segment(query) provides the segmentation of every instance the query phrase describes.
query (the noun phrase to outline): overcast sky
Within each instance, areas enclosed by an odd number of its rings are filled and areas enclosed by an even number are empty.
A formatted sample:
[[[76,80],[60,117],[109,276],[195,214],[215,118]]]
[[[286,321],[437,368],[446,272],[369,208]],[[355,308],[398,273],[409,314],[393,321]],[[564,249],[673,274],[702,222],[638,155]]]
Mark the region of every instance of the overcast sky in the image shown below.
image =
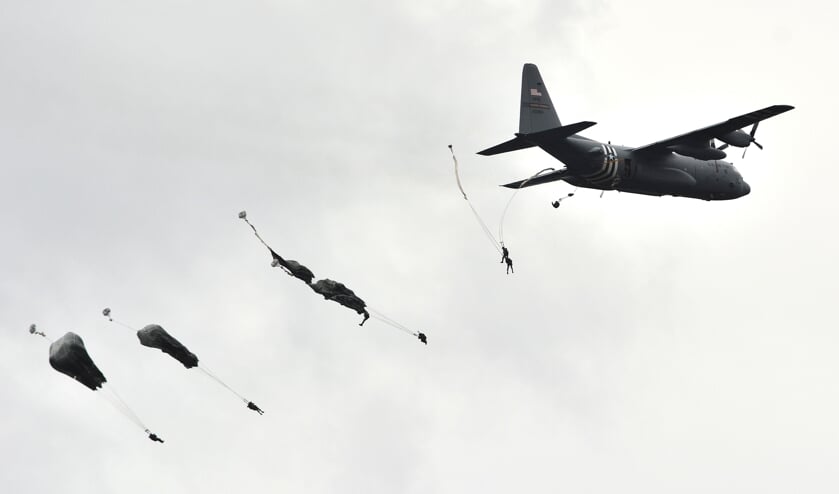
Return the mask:
[[[836,492],[839,455],[839,342],[835,312],[839,276],[835,152],[837,10],[821,1],[709,1],[680,5],[666,1],[422,2],[184,1],[0,1],[0,397],[0,491],[41,493],[304,492],[308,493],[549,492],[615,493]],[[774,104],[793,104],[797,109],[761,123],[757,137],[766,148],[728,154],[751,186],[751,194],[735,201],[709,202],[581,190],[556,211],[548,203],[574,189],[559,182],[522,191],[509,208],[503,228],[517,271],[509,277],[457,189],[448,144],[456,146],[464,188],[494,232],[511,192],[496,186],[558,164],[537,148],[488,158],[474,153],[510,138],[517,129],[521,65],[537,63],[563,123],[596,120],[586,137],[639,146]],[[76,331],[115,390],[166,443],[152,443],[104,399],[49,367],[46,341],[26,333],[33,321],[52,338]],[[317,277],[343,281],[375,309],[430,338],[428,346],[373,319],[360,329],[356,313],[323,299],[270,265],[270,256],[236,214],[243,209],[275,250],[310,267]],[[100,316],[105,305],[128,325],[161,324],[228,384],[267,411],[260,417],[207,377],[139,344],[135,336]]]

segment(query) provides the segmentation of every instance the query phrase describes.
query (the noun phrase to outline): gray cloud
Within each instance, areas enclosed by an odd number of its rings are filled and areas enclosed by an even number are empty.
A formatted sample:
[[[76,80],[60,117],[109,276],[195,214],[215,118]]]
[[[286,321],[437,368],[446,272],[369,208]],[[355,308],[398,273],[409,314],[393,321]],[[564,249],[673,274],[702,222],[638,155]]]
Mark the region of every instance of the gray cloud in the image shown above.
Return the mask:
[[[228,492],[248,489],[320,492],[500,492],[555,489],[597,492],[706,492],[711,489],[832,492],[838,430],[833,303],[837,270],[832,186],[838,175],[829,153],[837,77],[828,48],[835,44],[829,8],[806,2],[799,7],[720,3],[674,9],[671,4],[462,2],[344,4],[175,2],[122,5],[43,2],[9,4],[0,19],[0,214],[4,230],[0,284],[0,385],[4,398],[0,483],[8,492]],[[796,110],[760,125],[760,139],[767,149],[733,159],[753,188],[748,198],[720,204],[582,191],[556,211],[547,203],[572,189],[558,184],[521,192],[508,212],[503,230],[516,260],[516,275],[507,277],[456,188],[447,144],[455,144],[467,193],[494,231],[510,195],[496,186],[557,163],[535,150],[486,159],[473,154],[515,132],[520,70],[523,62],[538,62],[563,121],[598,120],[587,136],[636,146],[774,103],[794,104]],[[153,444],[102,399],[48,367],[46,343],[25,333],[32,321],[55,338],[69,330],[79,333],[110,383],[167,444]],[[322,299],[269,265],[270,256],[235,214],[243,208],[272,247],[323,276],[344,282],[377,310],[430,336],[428,347],[373,319],[359,329],[355,313]],[[261,418],[209,379],[146,347],[99,315],[105,305],[133,327],[158,322],[199,356],[216,374],[267,411]]]

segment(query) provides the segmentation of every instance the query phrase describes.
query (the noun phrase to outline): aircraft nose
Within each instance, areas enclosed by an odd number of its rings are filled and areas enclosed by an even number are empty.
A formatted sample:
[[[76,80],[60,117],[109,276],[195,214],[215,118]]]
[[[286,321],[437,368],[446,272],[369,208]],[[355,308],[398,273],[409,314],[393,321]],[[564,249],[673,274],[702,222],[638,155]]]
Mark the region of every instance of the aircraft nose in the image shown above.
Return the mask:
[[[749,194],[751,189],[750,190],[750,186],[744,181],[741,186],[742,194],[744,196]]]

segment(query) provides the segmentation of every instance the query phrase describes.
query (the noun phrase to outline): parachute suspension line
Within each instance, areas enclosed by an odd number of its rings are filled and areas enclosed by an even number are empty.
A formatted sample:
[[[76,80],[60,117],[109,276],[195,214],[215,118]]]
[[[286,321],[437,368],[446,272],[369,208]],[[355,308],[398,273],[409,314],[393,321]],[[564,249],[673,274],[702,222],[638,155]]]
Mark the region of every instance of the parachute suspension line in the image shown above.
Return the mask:
[[[251,224],[247,218],[246,211],[241,211],[238,215],[240,219],[244,220],[252,229],[253,230],[255,235],[260,241],[264,246],[270,250],[272,250],[270,246],[264,241],[258,233],[255,227]]]
[[[197,367],[209,377],[218,383],[231,392],[244,402],[246,403],[250,403],[250,401],[238,393],[225,383],[207,368],[203,364],[199,363]]]
[[[111,316],[111,308],[105,308],[102,312],[103,316],[107,317],[109,321],[117,324],[131,331],[136,333],[137,330],[130,326],[122,322],[115,319]]]
[[[458,161],[453,150],[453,145],[448,145],[451,152],[454,164],[454,168],[457,185],[463,197],[467,202],[473,214],[487,237],[491,242],[496,250],[501,253],[499,242],[495,238],[489,228],[483,220],[469,199],[463,188],[459,175]]]
[[[396,329],[404,332],[413,336],[418,336],[419,333],[411,330],[403,325],[399,323],[379,312],[373,309],[368,307],[369,312],[372,314],[372,317]]]
[[[111,405],[136,425],[144,431],[149,432],[148,429],[144,423],[119,395],[114,388],[106,382],[102,385],[103,396]]]
[[[163,443],[164,441],[151,431],[125,402],[116,391],[115,389],[105,382],[102,387],[103,394],[101,394],[111,405],[146,433],[151,440]]]
[[[548,171],[554,171],[554,168],[545,168],[523,181],[519,186],[513,193],[507,203],[502,213],[501,218],[499,225],[499,239],[502,246],[504,245],[504,233],[503,229],[504,225],[504,221],[508,210],[513,200],[521,189],[531,180],[535,178]]]
[[[468,202],[470,208],[473,214],[479,223],[482,229],[487,237],[491,242],[495,249],[501,254],[500,244],[499,243],[492,234],[489,228],[482,219],[472,204]],[[500,243],[503,244],[503,242]]]

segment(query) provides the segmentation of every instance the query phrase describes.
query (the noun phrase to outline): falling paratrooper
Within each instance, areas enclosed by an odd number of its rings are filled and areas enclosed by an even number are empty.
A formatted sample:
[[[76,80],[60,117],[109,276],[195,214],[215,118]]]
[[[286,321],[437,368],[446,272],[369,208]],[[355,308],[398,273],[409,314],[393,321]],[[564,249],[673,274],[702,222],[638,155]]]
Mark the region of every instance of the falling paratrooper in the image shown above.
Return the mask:
[[[359,297],[350,289],[342,283],[326,278],[313,283],[314,275],[312,271],[296,261],[284,259],[263,240],[254,226],[248,219],[246,211],[241,211],[237,216],[250,226],[255,235],[271,254],[273,267],[281,266],[286,273],[303,281],[315,292],[321,295],[327,300],[333,301],[353,310],[364,317],[359,326],[363,325],[371,316],[370,312],[375,312],[373,317],[397,329],[416,337],[423,343],[427,345],[427,336],[421,332],[415,332],[380,313],[368,309],[365,301]]]
[[[258,406],[232,389],[204,366],[199,364],[199,358],[179,341],[168,333],[164,328],[156,324],[150,324],[135,332],[142,346],[156,348],[169,355],[188,369],[196,367],[217,382],[240,398],[248,408],[257,412],[261,415],[265,413]],[[128,329],[135,331],[131,327],[114,319],[110,308],[106,308],[101,312],[110,322],[114,322]]]
[[[81,337],[74,332],[68,332],[56,340],[51,342],[49,349],[49,363],[55,370],[72,378],[93,391],[101,390],[109,392],[103,396],[119,411],[143,430],[152,441],[163,443],[162,439],[154,433],[150,431],[133,411],[111,387],[105,387],[107,380],[88,353]],[[29,333],[49,339],[45,333],[38,330],[36,324],[30,324]]]

